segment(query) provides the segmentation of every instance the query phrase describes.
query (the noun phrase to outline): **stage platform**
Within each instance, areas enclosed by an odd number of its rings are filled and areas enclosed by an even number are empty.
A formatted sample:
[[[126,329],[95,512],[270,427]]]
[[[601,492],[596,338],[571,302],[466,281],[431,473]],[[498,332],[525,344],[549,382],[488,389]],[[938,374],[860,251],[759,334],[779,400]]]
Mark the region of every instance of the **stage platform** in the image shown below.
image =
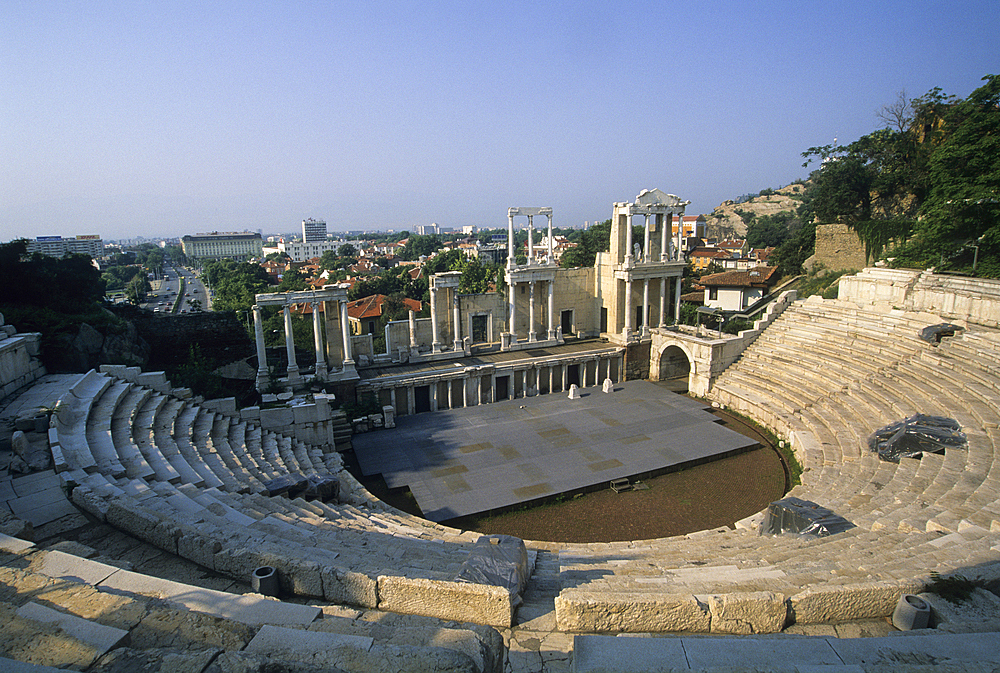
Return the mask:
[[[645,380],[618,383],[612,393],[603,393],[599,387],[580,389],[581,398],[571,401],[565,392],[452,410],[398,417],[395,428],[354,435],[352,441],[362,472],[368,476],[381,473],[389,488],[408,486],[426,518],[438,522],[609,482],[613,479],[636,476],[749,449],[757,442],[723,427],[703,404]]]

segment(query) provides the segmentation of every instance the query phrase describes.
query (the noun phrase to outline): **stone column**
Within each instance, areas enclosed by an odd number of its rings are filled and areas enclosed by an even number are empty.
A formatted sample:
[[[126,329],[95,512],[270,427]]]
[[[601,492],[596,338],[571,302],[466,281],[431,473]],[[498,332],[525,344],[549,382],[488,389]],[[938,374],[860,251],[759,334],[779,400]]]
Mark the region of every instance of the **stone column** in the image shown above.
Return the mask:
[[[451,288],[453,309],[453,332],[454,336],[453,347],[454,351],[460,351],[464,349],[461,334],[461,325],[458,287]]]
[[[533,238],[533,216],[528,214],[528,242],[527,240],[528,247],[526,257],[527,263],[530,265],[534,263]]]
[[[256,348],[258,360],[258,366],[256,380],[256,387],[259,392],[265,389],[269,380],[269,374],[266,357],[266,350],[264,341],[263,326],[261,313],[261,309],[257,304],[252,307],[253,313]]]
[[[634,261],[633,249],[632,214],[626,214],[626,248],[625,263],[627,267],[631,267]]]
[[[509,323],[510,343],[513,344],[517,343],[516,330],[516,320],[515,301],[517,284],[509,280],[508,286],[509,296]]]
[[[411,309],[408,313],[409,325],[409,330],[410,352],[411,356],[417,356],[419,353],[416,338],[416,313]]]
[[[537,334],[535,330],[535,293],[536,281],[532,280],[529,283],[529,326],[528,341],[533,342],[537,341]]]
[[[555,364],[548,366],[549,372],[549,392],[550,394],[554,392],[555,378]]]
[[[472,378],[476,384],[476,405],[480,405],[484,404],[482,396],[482,391],[483,375],[478,375]]]
[[[668,242],[668,233],[672,228],[672,213],[667,213],[663,214],[659,214],[656,216],[661,224],[661,244],[660,261],[665,262],[669,260],[668,253],[669,253]]]
[[[468,391],[469,375],[465,373],[460,380],[461,384],[461,407],[464,408],[468,406]]]
[[[650,215],[646,214],[644,217],[644,245],[642,258],[644,262],[652,261],[650,253]]]
[[[435,380],[429,384],[430,407],[432,412],[435,412],[439,410],[439,406],[438,399],[440,382]]]
[[[666,318],[665,314],[666,308],[665,296],[666,297],[667,278],[663,276],[660,280],[659,307],[659,327],[664,328],[666,325]]]
[[[291,317],[289,304],[283,305],[284,326],[286,351],[288,362],[287,373],[290,386],[291,385],[298,382],[300,378],[298,367],[295,358],[295,350]]]
[[[439,329],[437,315],[437,287],[432,285],[430,288],[431,301],[430,309],[432,321],[432,332],[433,336],[432,351],[433,353],[437,353],[441,351],[441,344],[439,338]]]
[[[626,340],[630,337],[632,330],[632,284],[631,273],[629,273],[625,282],[625,309],[623,335]]]
[[[681,292],[682,278],[679,276],[674,277],[675,289],[675,322],[679,324],[680,316]]]
[[[494,403],[497,401],[496,386],[496,371],[494,370],[490,372],[490,381],[489,396],[488,403]]]
[[[515,253],[514,234],[513,215],[508,211],[508,257],[507,268],[510,269],[515,265]]]
[[[561,368],[562,380],[561,390],[564,391],[568,389],[568,365],[563,364]],[[581,379],[581,384],[585,385],[585,371],[584,375]]]
[[[528,384],[527,367],[521,371],[522,377],[522,397],[528,397]]]
[[[409,382],[406,386],[407,406],[407,413],[411,415],[415,414],[415,387],[413,382]]]
[[[643,315],[642,338],[649,338],[649,280],[648,278],[644,280],[643,307]]]
[[[554,321],[554,281],[551,280],[547,282],[548,288],[548,329],[547,340],[555,340],[557,337]]]
[[[315,370],[315,375],[318,380],[325,380],[327,373],[327,365],[323,347],[323,341],[319,311],[319,301],[312,301],[310,304],[312,309],[315,352],[316,361]]]
[[[355,371],[355,364],[353,358],[347,308],[347,301],[338,302],[340,307],[341,329],[342,333],[344,358],[342,372],[345,374],[351,373]]]
[[[397,405],[396,386],[392,386],[394,387],[389,388],[390,398],[390,404],[394,410],[397,415],[401,415],[399,412],[399,408]]]
[[[682,207],[678,214],[678,230],[675,239],[675,243],[672,260],[680,260],[683,232],[683,224],[684,210]]]

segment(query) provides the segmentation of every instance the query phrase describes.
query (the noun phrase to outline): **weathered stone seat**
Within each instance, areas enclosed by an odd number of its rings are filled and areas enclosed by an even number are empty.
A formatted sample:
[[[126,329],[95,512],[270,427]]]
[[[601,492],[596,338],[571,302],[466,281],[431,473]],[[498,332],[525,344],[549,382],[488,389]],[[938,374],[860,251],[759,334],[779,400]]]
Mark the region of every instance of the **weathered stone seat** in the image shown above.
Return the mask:
[[[101,657],[127,671],[162,665],[201,671],[210,661],[232,670],[259,670],[301,662],[345,671],[394,670],[418,672],[428,670],[501,673],[506,656],[503,640],[492,627],[401,616],[392,621],[355,618],[361,613],[282,602],[250,594],[230,594],[145,575],[57,551],[36,550],[32,544],[0,535],[0,554],[13,562],[0,568],[5,591],[0,603],[0,622],[11,646],[5,648],[7,655],[55,666],[85,669]],[[6,666],[12,670],[30,670],[15,661]],[[62,627],[60,631],[46,624],[53,621]]]
[[[1000,481],[992,477],[996,446],[989,431],[998,427],[997,409],[985,399],[994,381],[976,364],[977,377],[964,377],[962,360],[983,360],[964,350],[959,357],[948,357],[965,334],[937,348],[918,339],[921,327],[943,321],[937,316],[894,310],[874,310],[843,301],[827,302],[815,299],[791,305],[717,382],[709,397],[774,429],[793,446],[805,471],[792,494],[819,502],[856,524],[857,528],[830,537],[807,540],[795,537],[762,538],[733,532],[669,541],[669,553],[659,544],[563,545],[562,589],[556,601],[557,624],[564,630],[707,630],[748,632],[780,629],[788,621],[810,622],[890,614],[901,591],[918,590],[932,569],[946,574],[971,565],[992,577],[1000,560],[996,515]],[[881,461],[867,450],[867,436],[877,428],[916,412],[955,416],[969,429],[970,448],[891,463]],[[935,367],[948,362],[947,384],[935,391]],[[972,379],[979,387],[970,406],[961,391]]]

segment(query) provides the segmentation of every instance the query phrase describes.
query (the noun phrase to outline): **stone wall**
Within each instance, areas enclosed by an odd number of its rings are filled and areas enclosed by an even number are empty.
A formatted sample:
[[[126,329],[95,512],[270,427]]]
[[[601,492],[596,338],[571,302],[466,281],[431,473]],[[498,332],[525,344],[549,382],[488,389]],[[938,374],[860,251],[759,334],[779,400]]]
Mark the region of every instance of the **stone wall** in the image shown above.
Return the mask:
[[[625,365],[625,380],[645,380],[649,378],[650,370],[650,341],[643,341],[630,343],[626,346]]]
[[[953,321],[966,321],[991,327],[1000,327],[1000,280],[984,279],[935,274],[931,271],[876,268],[871,267],[851,276],[840,277],[838,298],[862,304],[883,304],[897,309],[932,312]]]
[[[594,293],[596,269],[592,267],[585,268],[561,269],[557,273],[554,285],[555,295],[555,319],[554,323],[557,329],[560,325],[562,310],[573,310],[573,323],[577,334],[584,337],[600,335],[599,314]]]
[[[821,264],[823,268],[829,271],[858,270],[866,266],[865,246],[856,233],[844,224],[825,224],[816,226],[815,254],[810,258],[813,264]]]
[[[31,383],[47,373],[40,359],[41,341],[41,333],[18,333],[14,326],[5,324],[3,316],[0,313],[0,399],[6,398],[22,387]]]

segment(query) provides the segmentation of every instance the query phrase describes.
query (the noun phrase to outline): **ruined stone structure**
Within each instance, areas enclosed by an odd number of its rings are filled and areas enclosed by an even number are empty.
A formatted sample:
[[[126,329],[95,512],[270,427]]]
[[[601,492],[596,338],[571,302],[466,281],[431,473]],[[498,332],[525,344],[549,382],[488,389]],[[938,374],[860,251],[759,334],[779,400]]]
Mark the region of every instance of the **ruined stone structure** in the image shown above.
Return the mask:
[[[811,265],[819,264],[828,271],[859,270],[866,266],[866,259],[865,246],[856,233],[844,224],[823,224],[816,226],[815,254],[806,262]]]

